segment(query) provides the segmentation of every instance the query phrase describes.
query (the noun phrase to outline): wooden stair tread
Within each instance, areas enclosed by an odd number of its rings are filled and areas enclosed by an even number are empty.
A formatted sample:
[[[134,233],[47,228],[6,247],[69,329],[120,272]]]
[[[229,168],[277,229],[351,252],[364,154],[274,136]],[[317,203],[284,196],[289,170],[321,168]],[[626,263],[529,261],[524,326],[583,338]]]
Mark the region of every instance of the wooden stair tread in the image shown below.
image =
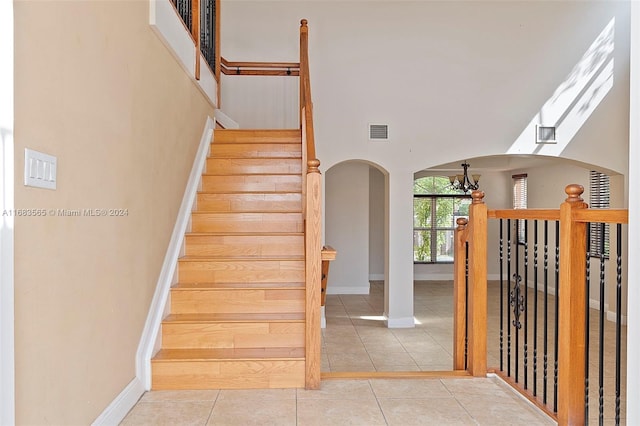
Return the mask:
[[[188,232],[184,234],[187,236],[275,236],[273,237],[282,236],[301,236],[305,234],[302,232],[259,232],[254,232]]]
[[[301,282],[242,282],[238,283],[228,282],[181,282],[170,289],[174,290],[183,291],[196,290],[217,290],[240,289],[304,289],[305,284]]]
[[[282,195],[293,194],[297,195],[303,192],[299,190],[294,191],[290,190],[271,191],[267,192],[263,191],[223,191],[221,192],[209,190],[201,190],[203,191],[198,191],[197,195],[204,194],[213,194],[220,195],[218,194],[233,195],[237,195],[241,196],[246,195],[265,195],[269,196],[274,195]]]
[[[297,261],[304,260],[304,255],[291,255],[269,256],[250,255],[234,256],[201,256],[192,255],[188,256],[184,256],[179,259],[180,262],[200,262],[204,261],[221,262],[237,262],[246,260],[253,261]]]
[[[303,359],[305,354],[304,348],[218,348],[214,349],[161,349],[152,360],[156,362],[189,361],[232,361],[251,360],[268,359],[272,360],[276,359],[291,360]]]
[[[196,210],[190,213],[193,214],[199,214],[203,215],[208,214],[238,214],[261,215],[265,214],[269,215],[286,214],[297,213],[302,214],[302,210],[286,210],[274,212],[259,212],[248,210],[250,211],[224,211],[220,212],[203,210]]]
[[[290,143],[301,143],[302,137],[300,129],[226,129],[222,130],[215,130],[212,143],[232,143],[234,142],[249,143],[253,141],[259,142],[277,142],[282,143],[285,141],[290,141]]]
[[[305,318],[304,313],[203,313],[201,314],[171,314],[164,318],[163,323],[169,322],[174,323],[236,323],[259,322],[304,322]]]

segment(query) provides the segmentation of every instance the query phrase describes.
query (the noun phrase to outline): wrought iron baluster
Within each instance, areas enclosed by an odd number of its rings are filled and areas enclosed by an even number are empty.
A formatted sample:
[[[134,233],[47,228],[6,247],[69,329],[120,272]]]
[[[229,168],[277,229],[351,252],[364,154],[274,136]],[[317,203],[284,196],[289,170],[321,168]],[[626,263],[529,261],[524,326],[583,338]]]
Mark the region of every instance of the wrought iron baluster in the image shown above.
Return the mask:
[[[524,336],[523,334],[524,342],[524,389],[528,389],[528,309],[527,311],[528,303],[528,267],[529,263],[528,258],[528,222],[526,219],[524,222],[524,303],[523,307],[524,319]]]
[[[503,219],[499,219],[499,261],[500,297],[500,308],[499,341],[500,363],[500,371],[504,371],[504,365],[503,361],[504,355],[504,343],[503,345],[504,337],[504,274],[503,276],[504,262],[504,256],[503,249],[504,245],[503,234]]]
[[[510,295],[510,306],[513,312],[513,320],[511,324],[514,328],[515,342],[515,349],[514,372],[515,382],[519,383],[519,337],[522,324],[520,320],[520,316],[522,312],[522,307],[524,300],[521,290],[520,283],[522,279],[519,269],[519,220],[516,218],[515,225],[515,261],[515,272],[512,277],[514,283]]]
[[[557,412],[558,400],[558,344],[559,320],[558,322],[559,314],[559,253],[560,235],[560,222],[556,220],[555,225],[556,234],[555,245],[555,316],[554,321],[555,325],[554,334],[554,408],[553,412]]]
[[[586,311],[585,326],[585,426],[588,426],[589,416],[589,369],[590,331],[590,306],[589,304],[590,296],[590,236],[591,224],[589,223],[586,228],[586,250],[585,273],[586,277],[585,281],[586,291],[586,305],[585,313]]]
[[[544,248],[543,252],[544,284],[544,312],[543,343],[543,403],[547,405],[548,387],[548,221],[544,220]]]
[[[622,319],[621,315],[622,307],[622,225],[617,223],[617,231],[616,235],[617,241],[617,255],[616,262],[617,266],[616,291],[616,337],[615,384],[615,425],[618,426],[620,423],[620,398],[621,376],[621,327]]]
[[[468,241],[465,241],[465,334],[464,357],[464,367],[467,371],[468,363],[468,303],[469,281],[469,246]]]
[[[507,275],[509,282],[506,291],[510,293],[511,283],[511,220],[507,218]],[[506,322],[507,330],[507,376],[511,377],[511,310],[507,308],[507,324]],[[511,301],[510,300],[510,294],[507,300]]]
[[[534,220],[534,265],[533,269],[534,277],[534,307],[533,330],[533,397],[537,396],[537,362],[538,358],[537,349],[537,345],[538,335],[537,331],[538,321],[538,220]]]
[[[600,290],[599,337],[599,423],[603,425],[604,419],[604,330],[605,308],[604,304],[605,290],[605,244],[604,240],[605,224],[601,222],[600,227],[601,236],[600,241]]]

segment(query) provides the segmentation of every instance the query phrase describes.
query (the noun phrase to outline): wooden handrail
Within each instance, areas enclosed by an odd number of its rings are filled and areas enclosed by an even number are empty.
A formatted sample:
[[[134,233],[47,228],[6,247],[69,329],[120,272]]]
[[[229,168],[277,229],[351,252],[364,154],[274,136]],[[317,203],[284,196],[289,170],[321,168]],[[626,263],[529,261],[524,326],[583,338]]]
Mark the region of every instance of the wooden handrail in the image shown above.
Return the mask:
[[[228,61],[224,58],[222,56],[220,60],[221,68],[221,72],[226,75],[243,75],[266,76],[299,76],[300,66],[300,62],[236,62]]]
[[[195,79],[200,81],[200,55],[201,49],[200,26],[201,19],[200,16],[200,0],[192,0],[192,36],[195,42],[196,51],[195,60]]]
[[[581,185],[573,184],[565,188],[567,198],[558,209],[501,209],[487,210],[482,200],[484,194],[474,190],[469,219],[458,218],[454,242],[454,368],[458,370],[465,368],[472,375],[481,375],[486,369],[486,348],[482,347],[486,340],[486,263],[487,219],[535,220],[556,221],[560,230],[556,254],[558,285],[560,289],[558,302],[557,393],[557,413],[553,413],[550,407],[542,407],[551,415],[556,417],[560,425],[585,424],[585,365],[586,331],[585,320],[588,307],[585,260],[587,253],[587,223],[606,223],[625,224],[629,222],[628,209],[590,209],[581,197],[584,189]],[[527,388],[508,377],[507,381],[535,404],[540,404]],[[468,348],[464,342],[465,328],[468,332]],[[615,311],[620,322],[620,301]],[[510,285],[512,278],[518,284],[520,277],[514,278],[506,277]],[[620,290],[620,269],[618,269],[618,293]],[[466,288],[464,280],[469,280]],[[518,254],[516,250],[516,266]],[[499,371],[497,375],[505,375]]]
[[[321,200],[322,190],[321,185],[320,162],[316,157],[314,138],[314,133],[308,58],[308,34],[307,19],[302,19],[300,30],[300,123],[302,136],[303,196],[303,215],[305,226],[305,276],[306,282],[305,379],[305,388],[310,389],[316,389],[320,388],[321,344],[321,311],[322,261],[321,257],[322,247],[322,235]]]

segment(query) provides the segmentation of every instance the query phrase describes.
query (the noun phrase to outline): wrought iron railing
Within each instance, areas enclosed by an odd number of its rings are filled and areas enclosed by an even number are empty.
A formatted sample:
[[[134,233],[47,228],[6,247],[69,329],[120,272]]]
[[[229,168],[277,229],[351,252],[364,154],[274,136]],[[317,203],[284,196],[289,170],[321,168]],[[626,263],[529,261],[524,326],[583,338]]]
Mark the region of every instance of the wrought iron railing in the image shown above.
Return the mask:
[[[216,70],[220,67],[217,63],[217,22],[218,4],[219,0],[170,0],[185,26],[191,34],[195,44],[199,47],[200,52],[216,77],[218,76]],[[196,78],[199,79],[199,65],[196,65]],[[198,57],[195,64],[199,63]]]
[[[537,405],[558,420],[559,424],[587,424],[591,422],[617,424],[624,422],[625,330],[623,323],[623,229],[628,220],[628,210],[602,209],[589,209],[580,197],[583,190],[580,185],[569,185],[566,189],[568,197],[559,210],[488,210],[482,200],[485,193],[474,191],[469,221],[459,220],[456,241],[456,264],[454,286],[456,309],[466,313],[455,317],[456,341],[454,345],[455,369],[465,369],[473,375],[481,375],[487,372],[487,359],[498,364],[493,371]],[[606,223],[615,224],[616,230],[611,259],[590,257],[589,232],[592,222],[602,226]],[[487,218],[499,221],[499,280],[487,283],[486,264]],[[608,280],[615,282],[615,300],[608,305],[615,306],[614,318],[607,319],[606,292]],[[599,278],[597,283],[598,307],[590,307],[591,281],[595,281],[592,262],[598,264]],[[487,308],[487,291],[499,294],[489,300],[500,300]],[[609,260],[615,264],[615,281],[607,272]],[[597,392],[589,391],[595,381],[589,378],[597,376]],[[488,328],[490,345],[487,352],[487,317],[491,323]],[[469,338],[462,341],[461,336],[467,329]],[[518,229],[523,229],[524,234],[519,236]],[[467,340],[469,349],[463,353]]]

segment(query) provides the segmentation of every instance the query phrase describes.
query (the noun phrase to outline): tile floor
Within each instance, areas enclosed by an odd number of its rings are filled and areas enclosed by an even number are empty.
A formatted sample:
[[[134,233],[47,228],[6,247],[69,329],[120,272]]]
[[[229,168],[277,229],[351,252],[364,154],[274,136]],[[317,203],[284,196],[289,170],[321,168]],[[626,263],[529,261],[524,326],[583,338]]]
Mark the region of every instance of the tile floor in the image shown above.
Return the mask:
[[[554,425],[552,421],[516,394],[499,380],[494,378],[454,378],[450,379],[381,379],[359,380],[323,380],[321,390],[309,391],[300,389],[183,391],[154,391],[146,393],[120,425],[272,425],[282,426],[293,425],[361,425],[365,426],[386,425],[442,425],[446,424],[465,425]]]
[[[446,379],[405,379],[323,380],[321,391],[287,390],[154,391],[146,393],[123,421],[123,425],[144,424],[255,425],[377,425],[484,424],[488,425],[515,424],[555,424],[497,378],[479,379]],[[409,371],[447,371],[452,367],[453,321],[452,282],[416,281],[414,297],[416,327],[412,329],[389,329],[384,326],[382,314],[384,296],[382,282],[372,282],[370,295],[328,295],[326,305],[327,327],[322,334],[322,372]],[[489,365],[500,365],[496,342],[498,288],[494,282],[489,288]],[[595,401],[591,403],[590,424],[597,424],[597,413]],[[612,424],[609,396],[605,424]],[[611,395],[611,381],[606,380],[606,394]],[[611,332],[609,323],[605,338],[610,339]],[[590,396],[594,399],[597,393],[595,384]]]

